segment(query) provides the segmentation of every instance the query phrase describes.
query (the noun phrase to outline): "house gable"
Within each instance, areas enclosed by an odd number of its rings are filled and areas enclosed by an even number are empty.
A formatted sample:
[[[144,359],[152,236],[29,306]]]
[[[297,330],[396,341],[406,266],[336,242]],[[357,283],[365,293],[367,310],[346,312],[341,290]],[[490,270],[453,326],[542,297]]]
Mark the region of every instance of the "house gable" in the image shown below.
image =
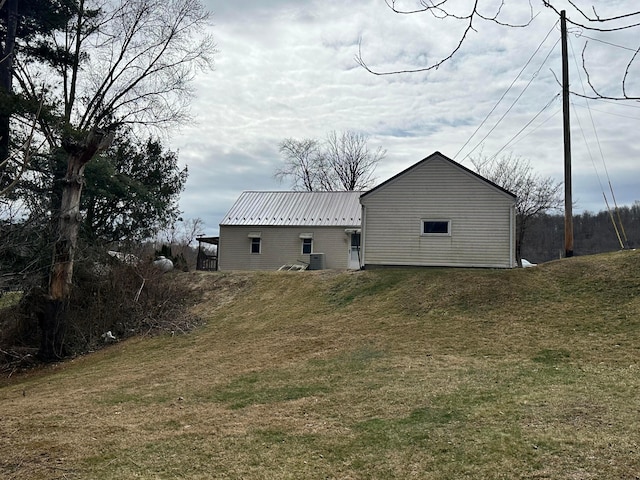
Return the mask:
[[[442,155],[436,152],[361,196],[360,201],[363,207],[363,227],[364,261],[365,267],[380,265],[400,265],[480,267],[494,267],[511,268],[515,262],[514,234],[515,230],[515,196],[511,193]]]
[[[376,194],[379,191],[398,181],[403,177],[411,174],[416,170],[422,169],[429,163],[439,160],[449,164],[454,168],[461,171],[480,182],[492,187],[494,189],[516,200],[516,195],[509,191],[485,178],[473,171],[454,161],[437,151],[432,154],[404,170],[377,186],[361,195],[361,198]]]

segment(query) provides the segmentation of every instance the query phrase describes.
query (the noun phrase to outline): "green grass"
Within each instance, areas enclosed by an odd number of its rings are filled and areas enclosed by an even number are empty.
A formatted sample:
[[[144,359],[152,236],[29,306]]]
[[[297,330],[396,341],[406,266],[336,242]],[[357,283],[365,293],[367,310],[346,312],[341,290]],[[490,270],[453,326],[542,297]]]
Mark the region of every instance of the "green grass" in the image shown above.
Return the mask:
[[[0,381],[0,478],[103,479],[141,478],[326,479],[636,479],[640,471],[640,252],[622,252],[560,261],[522,270],[403,269],[357,272],[275,272],[224,274],[189,274],[175,277],[203,290],[205,301],[195,309],[207,324],[186,336],[131,339],[86,357]]]

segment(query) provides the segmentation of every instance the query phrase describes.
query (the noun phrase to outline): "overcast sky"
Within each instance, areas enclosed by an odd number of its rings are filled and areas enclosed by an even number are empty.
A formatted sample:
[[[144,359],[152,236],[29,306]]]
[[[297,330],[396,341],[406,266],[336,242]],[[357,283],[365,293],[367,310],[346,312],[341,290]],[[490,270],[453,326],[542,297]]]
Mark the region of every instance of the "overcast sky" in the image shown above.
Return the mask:
[[[563,181],[563,144],[560,87],[555,77],[561,77],[558,17],[539,0],[531,0],[535,19],[527,28],[510,29],[479,21],[454,59],[432,72],[385,76],[372,75],[354,61],[361,40],[363,58],[372,69],[393,70],[422,66],[446,52],[460,39],[456,25],[432,18],[429,14],[397,15],[381,0],[237,0],[205,0],[213,14],[211,30],[219,50],[214,71],[198,76],[192,111],[194,121],[173,134],[170,145],[189,168],[189,181],[179,203],[185,219],[202,218],[206,235],[217,235],[219,222],[243,190],[289,190],[291,185],[276,181],[273,173],[282,161],[277,147],[284,138],[324,138],[329,131],[354,130],[369,135],[369,147],[382,146],[388,153],[374,174],[380,183],[437,150],[472,169],[469,156],[509,153],[529,160],[537,173]],[[630,205],[640,198],[640,102],[590,101],[572,97],[573,189],[576,211],[605,209],[600,182],[610,199],[607,172],[619,205]],[[608,95],[620,94],[620,80],[633,51],[620,47],[638,48],[638,30],[608,35],[585,32],[590,38],[586,56],[594,82]],[[529,8],[524,0],[506,0],[501,19],[512,24],[528,20]],[[599,14],[617,14],[637,8],[636,0],[595,2]],[[571,58],[571,89],[580,92],[587,80]],[[569,41],[579,63],[585,39],[573,28]],[[631,71],[630,94],[640,95],[639,67]],[[403,4],[413,9],[419,2],[408,0]],[[499,101],[517,77],[512,89]]]

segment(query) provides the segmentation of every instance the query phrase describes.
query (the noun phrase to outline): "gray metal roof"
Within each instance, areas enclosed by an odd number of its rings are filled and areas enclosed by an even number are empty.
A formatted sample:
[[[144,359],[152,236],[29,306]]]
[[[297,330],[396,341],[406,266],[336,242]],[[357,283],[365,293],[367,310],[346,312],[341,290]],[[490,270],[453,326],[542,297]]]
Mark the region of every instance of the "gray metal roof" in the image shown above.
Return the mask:
[[[359,198],[362,192],[335,192],[247,191],[242,193],[219,225],[273,226],[361,226],[361,206],[359,202]]]

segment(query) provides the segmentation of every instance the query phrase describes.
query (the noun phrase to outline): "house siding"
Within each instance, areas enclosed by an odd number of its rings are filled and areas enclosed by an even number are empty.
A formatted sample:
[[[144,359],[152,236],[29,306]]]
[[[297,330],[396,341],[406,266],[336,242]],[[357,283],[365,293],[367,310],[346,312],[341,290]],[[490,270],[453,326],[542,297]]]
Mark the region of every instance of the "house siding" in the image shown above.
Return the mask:
[[[365,267],[391,265],[406,266],[410,265],[433,266],[486,267],[509,268],[515,266],[514,252],[515,200],[512,196],[448,160],[436,154],[360,198],[363,206],[364,258]],[[424,219],[451,220],[450,236],[421,236],[421,223]]]
[[[310,232],[313,236],[313,253],[325,253],[325,268],[332,269],[348,269],[349,247],[349,237],[345,232],[345,226],[322,227],[304,226],[285,227],[281,226],[230,226],[220,225],[219,258],[219,270],[275,270],[283,265],[295,263],[302,261],[309,264],[310,254],[303,255],[300,234]],[[248,235],[254,232],[260,232],[261,240],[261,254],[250,254],[251,240]]]

